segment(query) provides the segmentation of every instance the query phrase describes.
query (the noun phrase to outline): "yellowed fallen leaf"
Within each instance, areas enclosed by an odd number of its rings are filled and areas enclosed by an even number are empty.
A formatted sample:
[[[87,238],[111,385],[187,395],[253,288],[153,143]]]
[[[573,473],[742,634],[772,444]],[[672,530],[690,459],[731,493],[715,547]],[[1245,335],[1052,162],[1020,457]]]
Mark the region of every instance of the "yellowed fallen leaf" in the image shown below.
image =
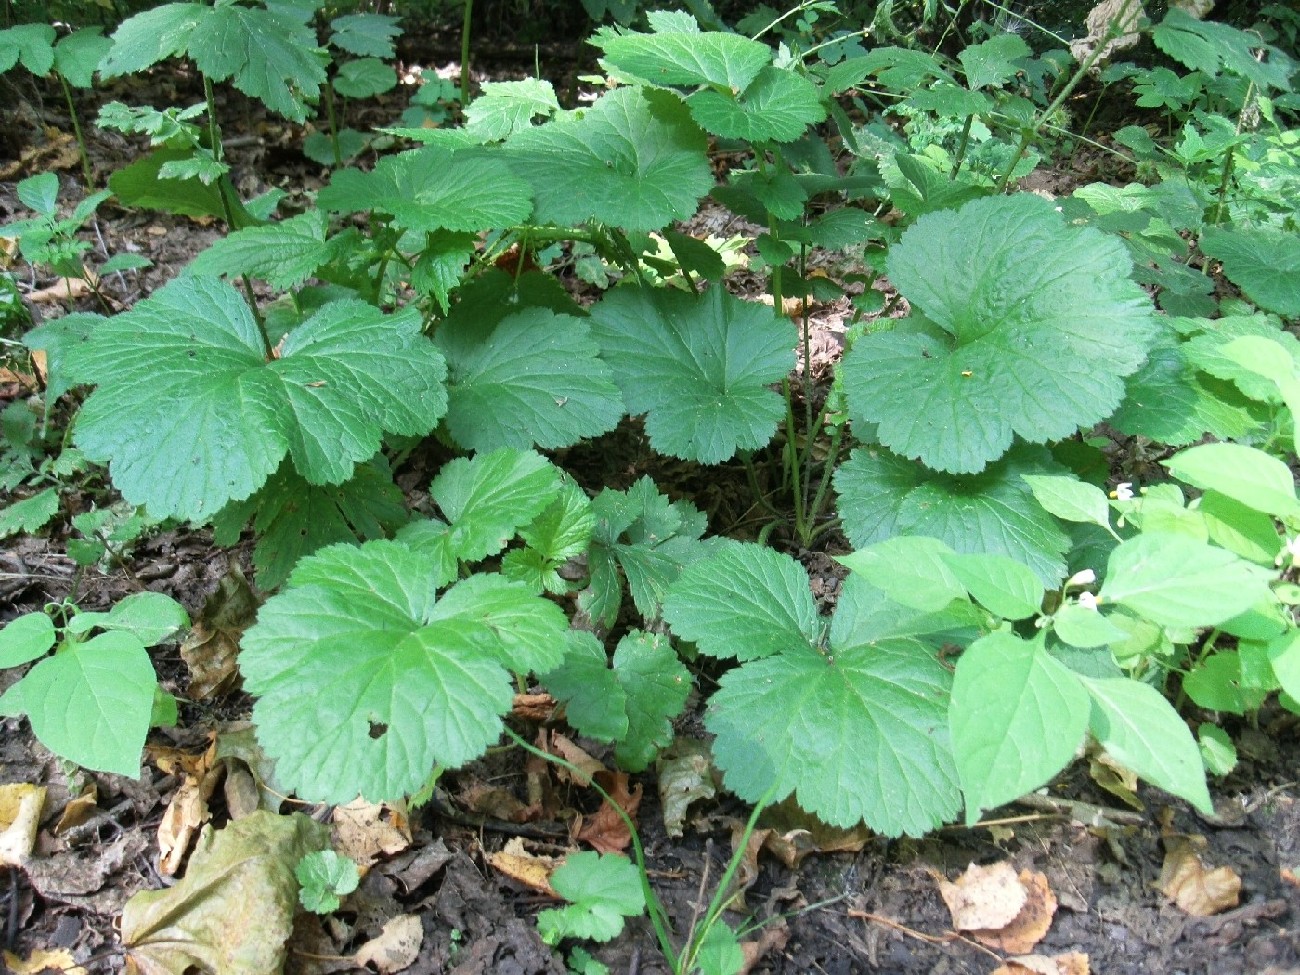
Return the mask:
[[[96,787],[92,784],[82,794],[71,800],[66,804],[58,822],[53,829],[54,835],[58,836],[90,819],[98,809],[98,799]]]
[[[760,823],[765,827],[770,827],[771,831],[763,846],[791,869],[796,869],[809,853],[860,852],[871,837],[871,831],[861,824],[846,829],[826,825],[801,810],[790,797],[766,809]]]
[[[1077,951],[1056,956],[1028,955],[1008,959],[1006,963],[994,971],[991,975],[1090,975],[1089,956]]]
[[[589,844],[592,848],[602,853],[622,852],[631,845],[631,832],[619,809],[635,824],[644,789],[639,782],[629,790],[629,778],[627,773],[619,771],[597,773],[596,779],[609,796],[591,816],[578,818],[571,833],[576,839]]]
[[[1202,917],[1214,915],[1237,906],[1240,898],[1241,879],[1230,867],[1208,869],[1198,854],[1207,845],[1203,837],[1178,835],[1164,836],[1166,855],[1156,886],[1186,913]]]
[[[203,829],[183,879],[169,889],[139,892],[127,902],[120,921],[121,940],[127,949],[129,969],[145,975],[184,975],[190,968],[223,975],[273,975],[281,970],[299,899],[295,868],[304,855],[329,848],[328,828],[301,814],[282,816],[260,810],[219,830]]]
[[[1014,919],[1002,928],[995,930],[972,930],[970,935],[987,946],[1008,954],[1024,955],[1031,951],[1046,935],[1052,923],[1058,904],[1045,875],[1040,872],[1022,870],[1017,876],[1026,893],[1025,903]]]
[[[86,969],[77,965],[71,952],[65,949],[45,950],[36,948],[26,960],[8,950],[2,953],[5,967],[15,975],[37,975],[42,972],[51,971],[64,972],[68,975],[87,975]]]
[[[67,301],[86,296],[92,291],[89,281],[85,278],[65,278],[59,279],[53,284],[45,288],[35,290],[27,294],[27,300],[34,304],[38,304]],[[93,272],[86,270],[87,277],[93,277]]]
[[[336,807],[333,814],[334,847],[339,853],[352,859],[363,873],[381,858],[399,853],[411,846],[412,836],[408,817],[403,809],[385,804],[374,804],[358,798],[344,806]]]
[[[148,754],[161,771],[181,777],[181,782],[165,810],[157,832],[160,851],[159,872],[166,876],[173,876],[178,873],[197,833],[210,819],[209,802],[219,778],[219,771],[215,767],[215,738],[205,751],[198,754],[171,748],[148,748]]]
[[[1028,895],[1013,866],[1009,862],[1003,861],[987,866],[972,863],[956,882],[950,882],[941,876],[937,878],[940,894],[951,912],[954,928],[959,931],[974,930],[995,930],[1007,927],[1025,905]]]
[[[382,975],[391,975],[408,967],[417,959],[423,939],[423,932],[420,920],[415,914],[398,915],[384,924],[380,935],[362,945],[355,955],[357,965],[364,967],[371,963]]]
[[[238,677],[237,658],[240,636],[256,617],[258,600],[238,566],[232,565],[213,593],[206,601],[189,634],[180,646],[180,654],[190,670],[191,678],[187,691],[192,700],[201,700],[222,695],[234,689]]]
[[[1097,785],[1135,810],[1144,812],[1145,806],[1136,794],[1138,782],[1137,775],[1116,761],[1105,750],[1097,752],[1090,757],[1089,768],[1089,775]]]
[[[26,863],[33,849],[46,796],[45,787],[32,784],[19,783],[0,785],[0,866],[16,867]]]
[[[563,768],[560,773],[562,778],[571,779],[581,786],[589,786],[594,775],[607,771],[605,766],[566,736],[555,733],[552,737],[546,750],[564,759],[579,769],[581,774],[576,775]]]
[[[507,842],[503,850],[487,854],[488,864],[501,873],[530,888],[553,897],[558,897],[550,882],[550,876],[558,864],[556,858],[532,853],[525,846],[522,838],[516,837]]]

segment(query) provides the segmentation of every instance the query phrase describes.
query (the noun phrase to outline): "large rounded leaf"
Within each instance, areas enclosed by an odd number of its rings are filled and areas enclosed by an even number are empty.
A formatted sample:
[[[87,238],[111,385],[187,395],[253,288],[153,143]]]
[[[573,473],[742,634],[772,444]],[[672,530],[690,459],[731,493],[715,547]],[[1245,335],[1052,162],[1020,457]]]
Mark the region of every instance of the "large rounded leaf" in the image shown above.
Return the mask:
[[[929,467],[956,473],[978,472],[1009,449],[1015,434],[1033,443],[1059,439],[1109,416],[1124,396],[1123,378],[1141,367],[1154,334],[1150,301],[1130,277],[1131,261],[1121,242],[1090,228],[1072,228],[1047,200],[1029,194],[972,201],[958,210],[923,215],[890,252],[887,268],[891,280],[918,313],[891,330],[861,337],[844,361],[843,372],[850,410],[855,421],[877,423],[879,440],[900,454],[921,459]]]

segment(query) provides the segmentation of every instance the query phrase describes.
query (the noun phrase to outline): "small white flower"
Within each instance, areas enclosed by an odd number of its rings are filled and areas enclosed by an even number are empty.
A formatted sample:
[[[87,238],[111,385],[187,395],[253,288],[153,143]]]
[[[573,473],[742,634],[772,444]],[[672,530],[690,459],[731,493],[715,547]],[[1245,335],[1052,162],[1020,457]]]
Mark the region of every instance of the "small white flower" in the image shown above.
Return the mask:
[[[1133,489],[1132,482],[1122,482],[1117,485],[1115,489],[1110,495],[1115,499],[1121,501],[1129,501],[1134,499],[1135,495]]]
[[[1096,572],[1089,568],[1080,571],[1071,576],[1066,582],[1066,587],[1080,587],[1092,585],[1096,582]]]
[[[1275,560],[1275,565],[1281,566],[1284,561],[1289,560],[1293,564],[1300,562],[1300,536],[1293,538],[1286,538],[1285,543],[1281,551]]]
[[[1081,592],[1077,598],[1077,602],[1080,607],[1097,612],[1099,600],[1095,594],[1088,592]]]

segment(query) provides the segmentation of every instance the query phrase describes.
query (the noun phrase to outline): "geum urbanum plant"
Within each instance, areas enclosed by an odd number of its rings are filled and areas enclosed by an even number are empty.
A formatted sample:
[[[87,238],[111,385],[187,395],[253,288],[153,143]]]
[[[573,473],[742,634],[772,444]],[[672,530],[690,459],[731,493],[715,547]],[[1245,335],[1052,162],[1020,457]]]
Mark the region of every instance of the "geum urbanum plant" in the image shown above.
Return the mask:
[[[777,146],[825,114],[796,68],[777,67],[765,45],[697,28],[681,14],[658,14],[651,34],[604,34],[600,43],[629,81],[579,111],[561,112],[533,84],[497,92],[469,127],[431,135],[431,145],[385,158],[372,172],[340,169],[319,196],[320,210],[231,234],[168,286],[119,317],[71,316],[33,333],[59,383],[94,385],[77,421],[74,443],[108,468],[122,496],[156,516],[215,523],[224,539],[253,522],[261,583],[283,585],[245,636],[242,665],[260,738],[285,784],[311,799],[395,799],[481,754],[499,736],[514,686],[531,672],[552,683],[578,729],[612,743],[623,766],[643,769],[668,740],[691,681],[661,625],[705,655],[738,661],[708,704],[716,758],[733,790],[753,801],[790,795],[829,823],[865,822],[887,835],[926,832],[966,807],[968,817],[1046,781],[1089,733],[1153,782],[1206,806],[1203,769],[1187,729],[1153,688],[1119,670],[1075,599],[1075,637],[1059,637],[1053,594],[1079,558],[1105,580],[1098,595],[1181,645],[1270,597],[1272,569],[1202,538],[1179,543],[1168,563],[1205,568],[1190,580],[1160,568],[1184,603],[1199,600],[1208,576],[1241,592],[1180,624],[1145,594],[1162,532],[1076,547],[1053,505],[1041,503],[1041,478],[1080,487],[1065,440],[1131,404],[1125,382],[1142,367],[1158,333],[1148,296],[1131,280],[1132,256],[1115,236],[1069,224],[1051,203],[1033,196],[988,197],[920,217],[889,250],[885,268],[912,312],[856,339],[836,379],[857,446],[841,465],[837,438],[828,457],[854,572],[830,621],[819,617],[803,569],[789,557],[755,544],[701,540],[704,519],[686,503],[669,503],[647,482],[591,500],[531,447],[560,448],[610,430],[627,411],[642,416],[653,449],[704,465],[765,448],[793,412],[787,387],[796,333],[769,308],[697,284],[720,268],[681,239],[674,253],[697,286],[689,292],[638,283],[649,233],[690,216],[711,185],[706,128]],[[489,267],[506,245],[585,239],[626,270],[627,282],[584,311],[542,274],[510,276]],[[428,487],[437,516],[410,518],[391,480],[384,442],[436,432],[474,456],[450,461]],[[579,605],[601,630],[617,621],[625,584],[641,621],[609,657],[600,637],[574,629],[552,594],[579,589]],[[786,184],[835,190],[830,177],[757,172],[734,201],[778,202]],[[219,275],[260,277],[289,294],[255,312]],[[942,647],[966,648],[954,676],[941,660]],[[334,221],[362,213],[366,230]]]

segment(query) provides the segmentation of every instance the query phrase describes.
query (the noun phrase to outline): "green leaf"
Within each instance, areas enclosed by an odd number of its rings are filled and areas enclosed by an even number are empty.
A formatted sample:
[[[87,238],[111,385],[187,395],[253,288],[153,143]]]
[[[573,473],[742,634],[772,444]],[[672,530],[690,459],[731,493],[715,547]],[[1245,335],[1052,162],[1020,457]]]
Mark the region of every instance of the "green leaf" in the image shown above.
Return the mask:
[[[334,83],[335,91],[348,98],[366,99],[388,91],[397,86],[397,75],[392,67],[373,57],[365,57],[349,61],[341,65]]]
[[[516,81],[502,82],[485,82],[479,95],[465,110],[467,131],[476,138],[485,142],[505,140],[515,133],[529,128],[534,117],[550,117],[559,111],[560,107],[551,82],[531,78]]]
[[[466,578],[447,591],[428,617],[429,622],[464,620],[468,632],[477,627],[486,627],[493,639],[488,649],[506,667],[516,673],[546,673],[560,664],[564,655],[563,638],[567,630],[567,621],[561,609],[554,603],[540,598],[527,587],[496,575],[478,574]]]
[[[1281,52],[1262,43],[1258,34],[1241,30],[1221,22],[1197,20],[1182,9],[1170,8],[1162,22],[1152,30],[1152,39],[1158,48],[1183,65],[1211,76],[1217,75],[1221,68],[1243,76],[1266,90],[1270,88],[1289,90],[1290,59]],[[1255,51],[1262,47],[1271,57],[1256,57]]]
[[[1269,566],[1273,565],[1282,544],[1277,527],[1272,517],[1213,491],[1208,491],[1202,495],[1198,509],[1205,521],[1209,540],[1247,560]]]
[[[1114,759],[1146,781],[1170,793],[1185,799],[1203,813],[1213,813],[1213,805],[1205,782],[1205,770],[1197,744],[1181,717],[1159,691],[1149,685],[1128,678],[1094,679],[1083,678],[1083,684],[1091,698],[1092,704],[1089,726],[1093,735]]]
[[[1202,722],[1198,728],[1198,743],[1202,759],[1208,772],[1218,776],[1228,775],[1236,766],[1238,761],[1237,751],[1231,739],[1224,730],[1208,722]]]
[[[805,570],[790,557],[760,544],[730,543],[709,557],[686,567],[671,588],[662,608],[664,617],[679,638],[696,643],[701,653],[744,661],[820,643],[822,627]]]
[[[512,680],[501,660],[516,657],[523,639],[532,654],[537,631],[545,631],[556,648],[563,646],[563,616],[557,608],[500,579],[472,576],[435,601],[438,571],[424,556],[400,543],[374,540],[359,547],[335,546],[302,560],[282,592],[263,605],[256,625],[244,633],[240,663],[247,690],[259,697],[253,710],[260,743],[276,763],[276,778],[305,798],[342,803],[360,794],[374,801],[395,799],[420,789],[436,764],[454,768],[482,754],[501,732],[501,717],[512,704]],[[501,632],[504,625],[520,628],[512,637]]]
[[[931,651],[909,641],[885,640],[832,646],[825,656],[808,648],[754,660],[726,673],[711,700],[705,724],[715,734],[714,755],[729,789],[751,803],[767,795],[776,802],[793,792],[799,805],[830,825],[848,827],[862,820],[882,835],[923,835],[957,812],[959,800],[946,726],[946,708],[950,679]]]
[[[187,159],[191,156],[190,150],[169,149],[164,147],[156,150],[114,173],[109,179],[109,187],[122,205],[147,210],[151,209],[190,216],[212,216],[224,218],[225,214],[222,198],[223,186],[233,198],[234,192],[227,177],[214,184],[206,184],[197,178],[181,179],[163,179],[160,175],[162,168],[172,162]],[[182,6],[197,7],[187,3]]]
[[[660,85],[685,86],[714,85],[737,91],[744,91],[772,60],[772,50],[767,45],[738,34],[720,32],[680,31],[646,34],[631,32],[617,33],[602,31],[591,42],[604,50],[603,60],[609,68]]]
[[[550,123],[515,133],[506,143],[506,156],[514,169],[532,185],[536,202],[536,220],[570,226],[594,219],[632,232],[656,230],[673,221],[690,218],[699,200],[712,188],[713,178],[706,155],[707,141],[679,98],[668,92],[626,86],[604,95],[589,109],[561,114]]]
[[[442,355],[421,334],[421,319],[415,308],[387,317],[371,306],[351,300],[329,303],[295,330],[281,344],[278,357],[268,363],[262,337],[245,301],[230,287],[206,278],[179,278],[123,314],[99,323],[82,341],[63,350],[67,368],[77,381],[99,383],[81,411],[75,439],[91,460],[110,461],[114,483],[129,501],[148,506],[153,516],[208,521],[226,502],[250,496],[276,469],[287,452],[301,475],[314,484],[339,484],[352,475],[355,464],[374,456],[384,432],[417,435],[429,433],[445,410]]]
[[[157,680],[147,652],[139,640],[126,632],[107,632],[82,643],[66,646],[62,651],[37,662],[22,680],[0,695],[0,714],[15,716],[26,713],[37,738],[53,752],[85,768],[138,778],[141,754],[148,730]]]
[[[1271,641],[1268,646],[1268,656],[1275,678],[1284,692],[1295,699],[1300,700],[1300,630],[1293,630]]]
[[[1039,614],[1043,599],[1043,584],[1032,570],[1022,563],[1003,555],[982,553],[976,554],[953,554],[944,559],[948,566],[973,599],[996,615],[1009,620],[1020,620]]]
[[[542,910],[538,915],[538,930],[547,945],[555,945],[567,937],[607,942],[622,933],[625,917],[639,916],[645,909],[644,895],[637,867],[621,854],[571,853],[551,877],[551,883],[556,892],[572,903],[563,908]]]
[[[901,535],[880,541],[836,559],[855,573],[859,574],[895,602],[925,612],[935,612],[943,609],[955,600],[966,599],[967,591],[947,559],[954,553],[949,546],[936,538],[919,535]]]
[[[958,85],[946,83],[935,83],[931,88],[911,92],[906,103],[920,110],[951,118],[961,118],[986,114],[993,109],[992,99],[984,93],[970,90]]]
[[[301,558],[330,544],[380,538],[406,522],[408,516],[403,497],[381,457],[357,466],[351,478],[338,485],[313,486],[293,470],[292,466],[284,464],[248,501],[231,503],[214,520],[218,544],[236,544],[241,529],[252,517],[257,539],[253,555],[257,584],[266,591],[280,586]]]
[[[1096,609],[1090,609],[1076,602],[1070,602],[1063,605],[1052,617],[1052,631],[1061,641],[1073,647],[1092,648],[1123,642],[1129,638],[1129,634],[1112,623]]]
[[[899,535],[922,535],[938,538],[958,552],[1003,554],[1030,567],[1045,585],[1054,587],[1065,574],[1064,554],[1071,544],[1053,517],[1037,503],[1022,475],[1054,472],[1060,469],[1040,449],[1020,447],[979,475],[958,477],[927,472],[919,465],[878,449],[857,448],[835,474],[834,483],[839,496],[838,508],[847,535],[856,549]]]
[[[58,72],[75,88],[92,88],[94,80],[94,74],[103,58],[112,47],[112,41],[102,35],[102,28],[97,26],[79,29],[59,40],[54,49],[54,62]]]
[[[7,504],[0,512],[0,538],[5,538],[20,533],[32,534],[38,531],[51,521],[58,513],[60,502],[58,488],[47,488],[29,498]]]
[[[422,294],[432,295],[445,315],[450,309],[450,293],[461,284],[466,269],[476,253],[477,234],[439,230],[427,235],[425,245],[411,271],[410,282],[413,289]],[[445,320],[438,332],[448,327]]]
[[[929,318],[914,315],[891,330],[859,338],[841,366],[850,410],[855,422],[876,422],[879,439],[897,453],[920,458],[927,466],[956,473],[977,472],[1009,450],[1014,434],[1034,443],[1059,439],[1105,418],[1118,406],[1124,392],[1123,378],[1140,368],[1154,333],[1149,299],[1130,278],[1131,260],[1121,243],[1092,229],[1068,226],[1048,201],[1028,194],[973,201],[957,211],[923,215],[889,252],[888,275],[900,292]]]
[[[454,314],[439,327],[435,341],[449,364],[448,430],[460,445],[480,452],[505,446],[563,448],[614,429],[624,412],[621,396],[611,377],[611,368],[598,358],[598,349],[586,321],[533,306],[497,321],[475,315]]]
[[[1089,697],[1079,678],[1047,653],[1040,640],[1028,642],[1007,631],[998,631],[976,641],[960,656],[953,681],[948,720],[956,764],[966,802],[968,826],[977,822],[983,810],[993,808],[1040,786],[1071,761],[1088,725]]]
[[[604,646],[592,633],[585,631],[570,631],[567,635],[567,645],[564,659],[560,665],[546,674],[544,684],[551,694],[564,703],[567,722],[582,734],[603,742],[612,742],[626,737],[629,725],[628,708],[628,692],[618,674],[611,669]]]
[[[784,379],[794,365],[790,324],[765,306],[732,298],[721,286],[697,296],[672,289],[655,290],[626,287],[611,292],[591,310],[594,329],[604,357],[613,370],[630,414],[646,413],[646,430],[656,451],[711,465],[729,459],[739,450],[756,449],[768,444],[785,412],[784,400],[768,386]]]
[[[558,496],[561,484],[558,470],[537,452],[503,448],[490,453],[478,455],[471,459],[459,458],[445,464],[428,491],[451,525],[451,544],[458,558],[466,562],[475,562],[501,551],[518,530],[527,525]]]
[[[317,131],[310,133],[302,142],[302,152],[306,157],[322,166],[330,167],[336,165],[333,140],[328,132]],[[344,127],[337,132],[339,147],[338,159],[345,163],[356,158],[368,147],[369,141],[366,135],[352,128]]]
[[[81,612],[72,617],[66,628],[68,633],[83,634],[97,627],[107,631],[118,631],[128,633],[146,647],[159,644],[191,624],[188,615],[183,606],[165,594],[147,591],[127,596],[113,605],[109,612]]]
[[[316,40],[314,31],[291,13],[287,7],[278,5],[265,8],[239,6],[232,3],[204,9],[189,38],[186,50],[201,72],[213,81],[231,79],[238,90],[261,101],[272,111],[296,122],[305,122],[308,114],[307,105],[317,100],[327,76],[321,60],[316,55]],[[115,48],[109,57],[111,63],[116,52]]]
[[[1021,475],[1032,491],[1036,500],[1045,510],[1059,518],[1071,522],[1094,524],[1107,529],[1110,525],[1110,506],[1106,494],[1096,486],[1065,475],[1032,475]]]
[[[51,618],[42,612],[31,612],[18,617],[0,628],[0,668],[16,667],[43,656],[55,645],[56,631]]]
[[[402,32],[396,17],[372,13],[360,13],[340,16],[333,19],[330,24],[332,30],[329,40],[331,45],[358,57],[386,58],[391,60],[395,55],[394,41]]]
[[[1099,596],[1108,602],[1118,603],[1161,625],[1180,628],[1212,626],[1238,615],[1269,597],[1270,570],[1247,562],[1228,551],[1201,543],[1187,536],[1161,533],[1144,533],[1117,546],[1110,557],[1104,585]]]
[[[1234,443],[1212,443],[1185,449],[1162,463],[1180,481],[1205,490],[1213,490],[1258,511],[1284,518],[1300,516],[1300,501],[1296,496],[1294,478],[1287,464],[1257,448]]]
[[[673,502],[658,492],[652,480],[645,475],[624,493],[605,488],[593,501],[592,510],[597,520],[588,557],[590,576],[589,588],[579,598],[579,607],[604,626],[612,627],[617,619],[623,593],[618,573],[621,566],[637,611],[646,619],[658,618],[663,597],[684,566],[704,555],[704,546],[699,540],[706,526],[706,517],[687,501]]]
[[[129,74],[138,74],[167,58],[183,54],[186,50],[195,27],[209,12],[208,8],[187,2],[167,4],[143,11],[123,21],[112,36],[113,45],[100,67],[101,79],[107,80]]]
[[[526,583],[533,591],[560,594],[570,591],[569,583],[558,573],[566,562],[585,553],[595,527],[596,520],[591,501],[580,487],[566,478],[563,483],[560,495],[527,526],[519,532],[528,547],[510,551],[502,558],[501,573],[507,578]]]
[[[356,890],[359,884],[360,876],[355,862],[331,849],[309,853],[300,860],[295,868],[295,877],[300,885],[299,900],[303,907],[315,913],[327,914],[337,910],[341,902],[340,898]]]
[[[298,286],[330,259],[330,248],[326,241],[328,220],[322,212],[313,210],[277,223],[243,229],[217,240],[188,266],[187,272],[196,275],[247,275],[265,280],[275,288],[285,290]]]
[[[615,753],[620,768],[633,772],[644,771],[661,751],[673,742],[673,720],[681,714],[692,686],[691,674],[681,662],[666,636],[633,630],[620,641],[613,657],[613,672],[619,684],[626,692],[627,732],[618,738]]]
[[[745,962],[745,952],[740,946],[736,933],[724,922],[718,918],[707,930],[694,955],[694,962],[700,975],[735,975],[742,970]]]
[[[958,56],[966,75],[968,86],[972,89],[1000,86],[1013,79],[1019,69],[1018,60],[1031,57],[1033,52],[1026,42],[1014,33],[1001,33],[984,42],[966,46]]]
[[[21,180],[16,187],[16,194],[23,205],[34,211],[38,216],[47,217],[56,216],[58,209],[59,180],[56,172],[48,171]]]
[[[1270,229],[1233,227],[1229,228],[1207,228],[1202,235],[1200,246],[1205,253],[1223,262],[1224,274],[1242,289],[1251,300],[1264,309],[1289,317],[1300,316],[1300,239],[1293,233]]]
[[[714,88],[703,89],[687,97],[687,103],[696,122],[707,131],[723,138],[739,139],[750,142],[791,142],[797,140],[809,126],[825,120],[826,112],[815,86],[801,75],[787,69],[767,65],[743,92],[737,95]]]
[[[54,44],[56,32],[51,24],[32,23],[22,24],[0,31],[0,73],[6,72],[19,62],[33,75],[42,76],[48,73],[55,64]]]
[[[396,228],[422,233],[438,230],[472,231],[509,226],[525,219],[531,210],[527,185],[498,160],[457,153],[438,145],[383,157],[370,173],[348,168],[337,172],[317,196],[320,208],[335,212],[377,211],[391,215]]]

